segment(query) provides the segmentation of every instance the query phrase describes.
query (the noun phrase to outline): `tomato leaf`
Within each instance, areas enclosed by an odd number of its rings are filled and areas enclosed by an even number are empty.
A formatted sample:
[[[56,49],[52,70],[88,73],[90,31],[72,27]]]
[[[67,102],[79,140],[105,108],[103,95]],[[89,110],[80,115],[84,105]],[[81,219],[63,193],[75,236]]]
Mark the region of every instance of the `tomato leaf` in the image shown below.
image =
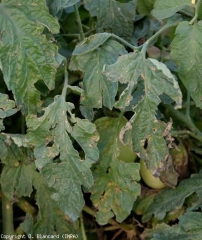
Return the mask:
[[[98,163],[94,166],[94,170],[93,172],[95,180],[95,184],[91,189],[92,194],[91,199],[95,207],[99,210],[96,216],[97,221],[102,225],[107,224],[108,220],[115,215],[118,222],[122,222],[130,213],[132,209],[134,201],[140,193],[140,185],[136,182],[140,180],[139,171],[139,163],[126,163],[118,160],[119,152],[120,151],[118,142],[119,140],[119,135],[121,128],[123,125],[121,119],[106,118],[108,117],[99,119],[95,123],[97,128],[100,135],[100,140],[98,143],[98,147],[100,151],[100,158]]]
[[[79,55],[88,53],[97,49],[109,39],[111,35],[110,33],[99,33],[97,34],[89,36],[91,37],[86,38],[81,42],[78,44],[77,45],[72,54],[73,55]]]
[[[152,203],[148,208],[146,212],[143,217],[143,221],[145,222],[149,220],[152,216],[153,215],[157,218],[161,220],[166,216],[166,213],[182,206],[186,198],[195,192],[196,192],[198,196],[201,196],[202,192],[202,184],[201,186],[202,181],[201,174],[197,174],[192,176],[192,178],[186,179],[183,180],[176,188],[177,189],[166,189],[161,192],[157,194]],[[199,206],[195,206],[196,209]]]
[[[199,21],[197,24],[191,25],[187,22],[181,22],[176,30],[176,35],[171,45],[172,48],[171,55],[178,65],[178,71],[180,78],[183,82],[188,91],[198,107],[202,108],[202,99],[201,95],[202,87],[201,79],[202,77],[202,73],[201,69],[202,65],[200,59],[202,56],[202,43],[198,39],[202,38],[202,21]]]
[[[145,15],[149,15],[150,13],[153,8],[155,0],[137,0],[137,9],[139,13],[140,14]]]
[[[74,5],[79,2],[81,1],[79,0],[46,0],[49,7],[51,11],[51,14],[55,16],[59,11],[59,10],[70,7]]]
[[[172,0],[166,1],[156,0],[154,5],[154,9],[152,11],[152,15],[159,19],[163,19],[168,18],[175,14],[177,11],[181,10],[185,7],[188,6],[192,6],[191,1],[192,0],[177,0],[179,1]]]
[[[76,234],[80,237],[80,231],[76,227],[76,222],[75,224],[71,223],[67,216],[64,215],[61,210],[58,209],[57,204],[54,200],[51,199],[51,195],[52,193],[51,189],[47,188],[42,177],[39,173],[36,172],[34,178],[34,187],[36,188],[37,192],[36,198],[36,202],[39,208],[39,212],[37,216],[37,220],[34,224],[34,226],[29,228],[27,232],[28,233],[29,233],[31,229],[35,235],[39,233],[48,235],[57,233],[58,234]]]
[[[200,212],[188,212],[183,215],[178,219],[180,220],[179,224],[173,225],[172,227],[163,223],[158,225],[155,228],[146,230],[141,236],[141,239],[150,240],[170,240],[174,239],[181,240],[189,240],[191,239],[200,240],[202,236],[201,223],[202,225],[202,213]]]
[[[27,116],[28,133],[27,138],[29,143],[35,146],[35,154],[37,167],[41,172],[46,182],[47,186],[52,188],[53,190],[52,198],[56,201],[61,210],[72,219],[75,220],[78,218],[79,214],[83,207],[84,203],[81,187],[82,185],[88,188],[92,186],[93,182],[93,177],[90,168],[92,164],[98,159],[99,155],[96,144],[98,137],[94,124],[91,123],[87,120],[83,120],[75,117],[71,112],[75,106],[71,103],[67,103],[65,100],[66,95],[56,96],[53,103],[44,109],[44,114],[38,118],[34,115]],[[81,160],[78,152],[72,144],[77,142],[85,152],[85,160]]]
[[[119,100],[114,106],[123,110],[128,106],[133,98],[131,94],[140,81],[144,81],[144,94],[136,105],[133,106],[134,115],[131,119],[132,128],[133,146],[134,151],[142,158],[146,160],[146,164],[153,173],[157,173],[157,168],[162,168],[161,162],[165,161],[168,156],[168,150],[166,142],[164,138],[164,134],[168,126],[163,122],[157,119],[156,115],[157,107],[161,101],[160,96],[164,93],[177,103],[177,107],[181,107],[182,95],[179,86],[177,82],[169,70],[164,64],[152,59],[145,59],[142,53],[130,53],[127,55],[121,56],[115,64],[109,65],[104,67],[104,73],[110,81],[124,83],[128,83],[128,84],[121,94]]]
[[[1,66],[5,82],[9,90],[13,92],[17,105],[26,113],[35,113],[40,105],[40,94],[34,85],[41,78],[49,89],[54,89],[54,78],[58,64],[55,59],[55,56],[57,52],[57,46],[48,41],[43,33],[45,27],[49,29],[50,31],[55,33],[59,31],[58,24],[54,18],[49,13],[44,1],[38,0],[34,2],[30,0],[25,1],[3,0],[0,4],[0,18],[1,40],[1,47],[0,56]]]
[[[15,108],[15,102],[13,100],[9,100],[8,97],[8,95],[0,93],[0,131],[5,129],[3,123],[3,119],[6,117],[12,116],[14,114],[19,110]]]
[[[79,70],[84,72],[83,82],[84,92],[81,98],[81,104],[85,106],[89,106],[91,108],[100,108],[104,105],[110,109],[112,109],[115,101],[115,97],[117,93],[118,83],[113,83],[107,80],[105,76],[102,73],[103,68],[104,64],[112,64],[117,60],[119,55],[126,54],[126,51],[122,45],[117,42],[113,40],[109,40],[103,44],[99,49],[98,46],[108,38],[108,34],[100,36],[103,37],[103,40],[97,41],[97,39],[99,40],[99,36],[98,36],[92,40],[95,41],[95,44],[89,44],[91,51],[85,54],[77,55],[76,56],[74,52],[70,64],[70,70]],[[91,50],[97,47],[94,51]]]
[[[131,38],[133,31],[133,22],[135,19],[136,0],[133,0],[126,3],[121,3],[117,1],[113,0],[85,0],[85,8],[90,11],[90,12],[92,16],[96,16],[98,20],[97,25],[97,32],[103,32],[107,30],[107,31],[129,40]]]

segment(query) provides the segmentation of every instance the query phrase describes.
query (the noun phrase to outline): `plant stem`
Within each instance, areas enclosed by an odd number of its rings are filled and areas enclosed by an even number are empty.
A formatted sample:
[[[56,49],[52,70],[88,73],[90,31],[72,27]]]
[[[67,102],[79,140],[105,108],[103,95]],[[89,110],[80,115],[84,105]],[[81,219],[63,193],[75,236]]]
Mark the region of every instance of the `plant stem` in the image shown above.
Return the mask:
[[[191,21],[188,23],[191,25],[196,21],[198,17],[199,7],[201,3],[201,0],[198,0],[196,4],[194,5],[195,7],[195,14]]]
[[[73,37],[77,37],[77,38],[81,35],[79,34],[60,34],[60,36]]]
[[[13,235],[15,234],[13,220],[13,204],[7,199],[3,193],[1,193],[2,197],[2,210],[3,226],[3,234],[8,235]]]
[[[159,36],[166,30],[169,28],[170,28],[175,26],[179,23],[177,22],[173,23],[168,23],[166,24],[158,31],[152,36],[143,44],[141,52],[145,55],[146,55],[147,48],[148,48],[152,41],[153,41]]]
[[[66,67],[65,69],[65,75],[64,80],[64,84],[62,92],[62,97],[63,95],[65,101],[66,97],[68,84],[68,73]]]
[[[177,119],[181,122],[185,124],[191,131],[192,132],[192,136],[193,136],[197,139],[202,142],[202,133],[195,125],[192,121],[190,117],[188,117],[184,114],[177,110],[171,105],[163,105],[165,106],[168,111],[169,109],[169,111],[173,117]]]
[[[83,240],[87,240],[87,236],[86,236],[84,224],[82,212],[81,211],[80,217],[80,221],[82,236]]]
[[[83,38],[85,38],[83,29],[81,20],[80,15],[79,13],[77,4],[74,5],[74,9],[76,17],[76,18],[78,25],[80,35],[80,39],[81,41],[85,39]]]
[[[190,94],[187,90],[187,96],[186,109],[186,114],[187,118],[190,118]]]
[[[174,137],[176,137],[180,135],[188,135],[194,138],[199,140],[200,141],[201,141],[201,137],[199,137],[190,131],[188,130],[180,130],[178,131],[171,131],[171,135]]]
[[[135,51],[141,48],[141,46],[138,47],[133,45],[126,41],[122,38],[121,38],[118,36],[114,34],[110,34],[112,35],[110,36],[114,38],[123,44],[124,45],[130,48],[134,51]]]
[[[109,226],[101,228],[104,230],[102,231],[113,231],[121,228],[118,226]],[[97,231],[96,229],[93,229],[88,232],[93,233]]]
[[[83,29],[90,30],[90,27],[84,24],[82,24]]]
[[[189,17],[193,17],[194,16],[190,13],[184,10],[179,10],[179,14],[180,13],[184,15]]]
[[[96,213],[89,207],[85,205],[83,209],[83,211],[94,217],[95,217]],[[119,228],[122,228],[115,220],[111,219],[109,219],[108,223],[112,225],[119,226]]]
[[[16,207],[17,206],[26,213],[28,213],[32,215],[34,215],[36,212],[37,211],[36,208],[35,208],[27,201],[23,198],[20,198],[18,202],[15,203]]]

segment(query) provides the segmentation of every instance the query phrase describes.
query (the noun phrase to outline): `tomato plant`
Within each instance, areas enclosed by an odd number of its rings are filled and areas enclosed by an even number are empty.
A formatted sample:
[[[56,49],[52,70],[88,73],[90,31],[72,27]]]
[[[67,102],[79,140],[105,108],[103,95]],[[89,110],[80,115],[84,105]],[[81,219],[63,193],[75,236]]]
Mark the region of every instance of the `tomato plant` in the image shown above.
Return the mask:
[[[202,118],[202,67],[202,0],[184,0],[178,1],[144,0],[0,0],[0,155],[1,165],[0,169],[1,201],[2,209],[0,227],[2,233],[1,238],[9,238],[40,239],[121,239],[191,239],[201,239],[202,200],[201,196],[202,176],[201,172],[202,140],[201,122]]]

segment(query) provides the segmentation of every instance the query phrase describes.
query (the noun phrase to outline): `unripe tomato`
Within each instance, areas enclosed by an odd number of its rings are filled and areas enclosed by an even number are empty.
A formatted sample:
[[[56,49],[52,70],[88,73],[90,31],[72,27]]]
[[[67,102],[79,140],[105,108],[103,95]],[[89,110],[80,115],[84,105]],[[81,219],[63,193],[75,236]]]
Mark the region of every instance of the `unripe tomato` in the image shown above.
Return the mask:
[[[166,187],[166,186],[160,179],[153,176],[150,171],[146,168],[145,163],[143,159],[140,159],[140,174],[145,183],[150,187],[154,189],[162,189]]]

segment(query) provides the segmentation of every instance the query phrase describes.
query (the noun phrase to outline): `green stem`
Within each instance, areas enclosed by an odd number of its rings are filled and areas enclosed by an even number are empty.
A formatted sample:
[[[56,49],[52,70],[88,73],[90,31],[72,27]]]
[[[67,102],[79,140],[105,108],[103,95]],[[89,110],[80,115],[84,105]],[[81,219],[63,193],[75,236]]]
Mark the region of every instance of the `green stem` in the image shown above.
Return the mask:
[[[34,215],[37,211],[35,207],[34,207],[27,201],[23,198],[21,198],[14,204],[17,206],[26,213],[28,213],[32,215]]]
[[[152,42],[153,41],[158,37],[166,30],[169,28],[176,26],[178,23],[176,22],[174,23],[168,23],[166,24],[158,31],[143,44],[141,52],[145,55],[146,55],[147,48],[149,47]]]
[[[85,39],[83,38],[85,38],[83,29],[81,20],[80,15],[79,13],[77,4],[74,5],[74,9],[76,17],[76,18],[78,25],[80,35],[80,39],[81,41]]]
[[[83,209],[83,211],[94,217],[95,217],[96,214],[92,209],[85,205]],[[122,228],[115,220],[111,219],[109,219],[108,223],[115,226],[119,226],[119,228]]]
[[[92,29],[84,33],[85,36],[87,36],[94,32],[95,30],[96,29]]]
[[[171,105],[164,105],[169,111],[173,117],[177,119],[181,122],[185,124],[191,131],[194,137],[202,142],[202,133],[195,125],[192,121],[190,117],[188,117],[184,114],[177,110]]]
[[[181,130],[177,131],[171,131],[171,135],[174,137],[178,137],[178,136],[183,135],[186,136],[184,135],[188,135],[194,138],[199,140],[200,141],[201,141],[201,137],[199,137],[195,134],[188,130]]]
[[[60,36],[73,37],[73,38],[77,37],[77,38],[81,35],[79,34],[60,34]]]
[[[111,38],[112,37],[119,41],[120,42],[124,45],[130,48],[134,51],[135,51],[141,48],[141,46],[137,47],[131,44],[118,36],[114,34],[111,34]]]
[[[3,193],[1,193],[2,195],[2,211],[3,227],[3,234],[8,235],[13,235],[15,234],[13,220],[13,204],[7,199]]]
[[[187,118],[190,118],[190,94],[191,93],[187,92],[187,96],[186,109],[186,114]]]
[[[186,16],[193,18],[193,14],[192,14],[188,12],[183,10],[179,10],[179,14],[180,13]]]
[[[105,231],[113,231],[121,228],[118,226],[109,226],[107,227],[103,227],[102,230]],[[95,229],[93,229],[88,232],[92,233],[97,232],[97,230]]]
[[[89,31],[90,29],[90,27],[84,24],[82,24],[83,29],[85,29]]]
[[[196,152],[198,154],[202,155],[202,150],[199,148],[192,148],[189,150]],[[202,161],[202,160],[201,159],[201,161]]]
[[[66,69],[65,70],[64,84],[62,92],[62,96],[63,96],[65,100],[66,98],[68,84],[68,73]]]
[[[81,230],[83,240],[87,240],[87,238],[84,225],[83,216],[81,212],[80,216],[80,220]]]
[[[199,9],[201,2],[201,0],[198,0],[196,4],[195,5],[195,14],[191,21],[188,23],[191,25],[197,20],[198,16]]]

